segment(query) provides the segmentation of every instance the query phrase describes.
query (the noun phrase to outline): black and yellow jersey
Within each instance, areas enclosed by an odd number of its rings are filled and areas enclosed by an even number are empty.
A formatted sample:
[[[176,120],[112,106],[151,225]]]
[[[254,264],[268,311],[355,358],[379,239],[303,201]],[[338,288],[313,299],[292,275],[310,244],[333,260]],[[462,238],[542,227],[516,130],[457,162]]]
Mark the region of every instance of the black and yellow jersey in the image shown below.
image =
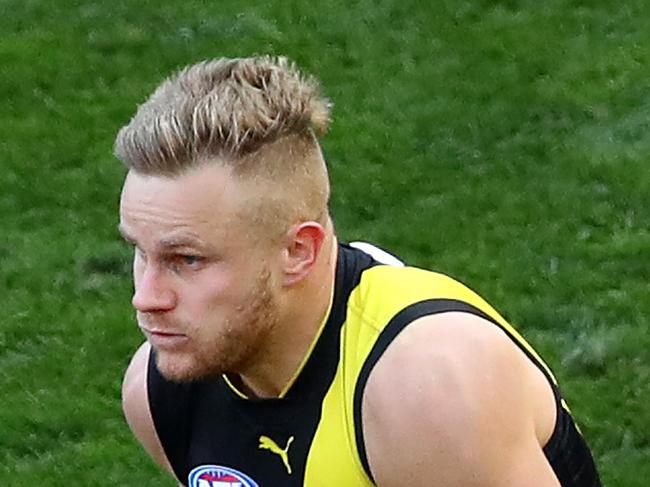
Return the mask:
[[[154,352],[150,356],[147,381],[150,408],[159,439],[178,479],[192,487],[368,487],[375,486],[366,456],[361,421],[361,404],[365,385],[374,365],[401,330],[422,316],[453,311],[477,315],[499,327],[542,371],[552,385],[557,398],[558,418],[554,432],[544,451],[563,487],[594,487],[600,485],[591,455],[562,400],[553,374],[526,341],[485,301],[462,284],[444,275],[411,267],[384,265],[364,251],[341,244],[339,248],[334,290],[329,312],[299,372],[281,397],[270,399],[246,398],[226,377],[183,384],[167,382],[156,369]]]

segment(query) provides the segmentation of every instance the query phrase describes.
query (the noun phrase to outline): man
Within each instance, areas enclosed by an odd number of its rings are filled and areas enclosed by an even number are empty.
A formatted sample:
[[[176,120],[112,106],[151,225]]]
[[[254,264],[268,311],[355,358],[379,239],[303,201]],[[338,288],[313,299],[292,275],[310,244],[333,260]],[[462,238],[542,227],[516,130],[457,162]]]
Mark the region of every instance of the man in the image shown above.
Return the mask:
[[[408,267],[368,244],[359,248],[338,243],[328,211],[329,187],[327,169],[316,137],[327,129],[330,108],[313,79],[302,76],[286,59],[264,58],[222,59],[191,66],[163,83],[117,136],[116,154],[129,167],[121,198],[120,231],[134,246],[134,303],[138,324],[147,339],[131,360],[123,384],[123,409],[132,431],[155,461],[186,486],[376,486],[503,487],[508,486],[577,487],[600,485],[590,452],[574,424],[551,372],[528,344],[492,307],[463,285],[444,275]]]

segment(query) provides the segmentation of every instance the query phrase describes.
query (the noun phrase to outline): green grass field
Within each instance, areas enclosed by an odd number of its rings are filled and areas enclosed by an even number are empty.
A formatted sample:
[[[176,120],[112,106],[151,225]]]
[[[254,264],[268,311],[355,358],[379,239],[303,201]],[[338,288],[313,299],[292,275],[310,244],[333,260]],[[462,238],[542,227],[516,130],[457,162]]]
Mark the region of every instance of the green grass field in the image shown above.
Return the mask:
[[[567,398],[595,453],[606,486],[645,487],[650,483],[650,174],[647,166],[650,155],[650,3],[645,1],[527,0],[485,1],[352,0],[239,2],[0,0],[0,148],[0,402],[0,486],[174,485],[152,465],[132,439],[120,415],[119,392],[122,372],[141,339],[130,310],[129,252],[116,237],[117,202],[124,171],[111,154],[114,134],[165,75],[185,64],[212,57],[268,53],[285,54],[322,79],[326,94],[335,102],[333,128],[323,142],[334,185],[332,208],[341,238],[375,241],[412,263],[450,273],[480,292],[520,328],[556,371]]]

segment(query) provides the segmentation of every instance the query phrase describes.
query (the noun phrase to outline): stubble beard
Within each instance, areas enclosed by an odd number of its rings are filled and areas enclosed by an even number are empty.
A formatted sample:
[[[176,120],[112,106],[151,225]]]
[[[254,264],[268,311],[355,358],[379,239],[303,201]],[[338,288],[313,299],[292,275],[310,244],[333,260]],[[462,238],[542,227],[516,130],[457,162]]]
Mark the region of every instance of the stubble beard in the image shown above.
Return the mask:
[[[156,353],[156,364],[159,371],[167,380],[175,382],[188,382],[214,378],[227,373],[236,374],[249,367],[263,351],[264,342],[278,321],[277,302],[272,293],[269,283],[270,273],[265,270],[258,277],[245,302],[237,307],[233,315],[219,325],[220,331],[200,341],[193,340],[190,350],[178,353],[161,351]]]

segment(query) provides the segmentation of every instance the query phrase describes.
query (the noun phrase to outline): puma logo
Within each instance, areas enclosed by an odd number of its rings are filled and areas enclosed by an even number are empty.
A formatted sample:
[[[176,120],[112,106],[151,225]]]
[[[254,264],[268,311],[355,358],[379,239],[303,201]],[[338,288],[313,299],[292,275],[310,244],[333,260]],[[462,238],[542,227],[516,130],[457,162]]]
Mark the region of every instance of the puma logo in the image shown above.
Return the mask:
[[[259,439],[259,449],[264,449],[269,450],[273,453],[279,455],[286,468],[288,473],[291,474],[292,470],[289,463],[288,452],[290,446],[294,440],[294,436],[291,436],[288,440],[286,447],[282,449],[276,444],[274,440],[266,436],[262,435]]]

